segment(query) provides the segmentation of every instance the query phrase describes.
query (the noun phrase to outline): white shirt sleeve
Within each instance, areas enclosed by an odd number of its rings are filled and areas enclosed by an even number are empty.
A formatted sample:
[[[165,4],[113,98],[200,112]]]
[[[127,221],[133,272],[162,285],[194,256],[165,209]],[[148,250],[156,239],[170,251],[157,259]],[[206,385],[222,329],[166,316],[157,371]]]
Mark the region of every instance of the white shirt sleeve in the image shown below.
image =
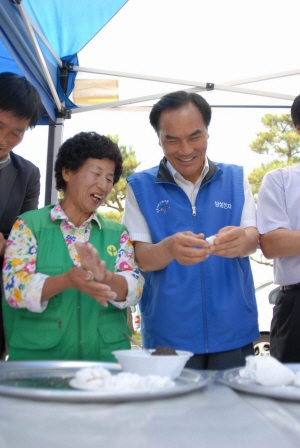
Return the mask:
[[[255,227],[257,226],[256,219],[256,207],[254,199],[249,183],[247,176],[246,176],[244,172],[244,192],[245,200],[243,209],[242,213],[240,226],[244,228],[249,227]]]
[[[286,195],[292,196],[291,192],[283,182],[283,171],[279,169],[274,171],[270,172],[265,175],[261,184],[258,196],[258,229],[260,234],[264,234],[281,228],[292,229],[291,219],[287,211],[287,199]],[[298,208],[295,203],[295,209]]]
[[[129,183],[127,187],[125,206],[122,223],[127,229],[129,233],[131,241],[139,241],[143,242],[152,243],[152,240],[149,228],[145,219],[140,209],[131,186]]]

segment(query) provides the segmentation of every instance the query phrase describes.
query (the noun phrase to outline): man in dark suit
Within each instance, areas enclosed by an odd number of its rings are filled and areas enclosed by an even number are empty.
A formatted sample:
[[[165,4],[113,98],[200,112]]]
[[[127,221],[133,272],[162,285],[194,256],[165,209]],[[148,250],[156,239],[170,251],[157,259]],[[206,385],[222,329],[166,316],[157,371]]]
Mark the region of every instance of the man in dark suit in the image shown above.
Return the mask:
[[[41,101],[38,92],[25,78],[9,72],[0,73],[0,266],[2,271],[3,257],[7,238],[13,225],[15,218],[23,212],[37,208],[40,191],[40,173],[38,168],[34,164],[18,155],[14,154],[12,151],[22,140],[26,130],[35,126],[41,115],[42,110]],[[5,352],[5,343],[3,327],[2,310],[0,306],[0,360]],[[0,288],[2,293],[2,273],[0,279]]]

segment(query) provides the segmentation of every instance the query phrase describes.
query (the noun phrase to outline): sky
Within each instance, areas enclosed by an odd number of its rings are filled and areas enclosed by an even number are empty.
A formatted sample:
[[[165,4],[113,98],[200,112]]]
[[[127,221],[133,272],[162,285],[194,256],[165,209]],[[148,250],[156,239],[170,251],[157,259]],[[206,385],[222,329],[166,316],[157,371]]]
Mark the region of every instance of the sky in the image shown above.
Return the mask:
[[[187,0],[183,2],[171,0],[129,0],[116,15],[79,54],[79,66],[101,69],[204,83],[210,82],[223,86],[233,81],[259,77],[264,75],[297,69],[295,42],[298,38],[300,4],[298,0],[253,0],[247,3],[236,0],[209,0]],[[292,100],[273,99],[265,97],[218,91],[200,92],[212,106],[212,120],[209,129],[208,155],[212,160],[243,165],[247,174],[254,168],[267,161],[268,157],[254,154],[248,146],[264,128],[261,122],[262,116],[267,113],[288,113]],[[120,144],[132,147],[141,163],[137,171],[157,165],[162,156],[162,150],[158,144],[157,137],[149,122],[149,109],[133,108],[129,110],[103,109],[97,111],[76,113],[64,125],[63,141],[80,131],[94,131],[106,135],[118,135]],[[42,178],[42,187],[39,206],[44,206],[44,192],[48,127],[40,126],[27,132],[22,143],[16,148],[16,152],[39,166]],[[155,93],[160,94],[192,86],[144,81],[121,77],[118,82],[120,99],[143,96]],[[293,98],[300,93],[300,75],[239,85],[241,87],[289,95]],[[249,108],[226,108],[214,107],[220,105],[286,105],[289,109]],[[78,78],[108,78],[105,76],[79,73]]]

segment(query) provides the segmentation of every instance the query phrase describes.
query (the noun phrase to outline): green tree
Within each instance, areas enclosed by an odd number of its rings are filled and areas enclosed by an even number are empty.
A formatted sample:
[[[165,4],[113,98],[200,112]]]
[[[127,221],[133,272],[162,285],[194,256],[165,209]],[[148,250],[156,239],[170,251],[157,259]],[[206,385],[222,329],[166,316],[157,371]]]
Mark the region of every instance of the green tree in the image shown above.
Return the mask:
[[[266,154],[274,158],[270,162],[261,164],[261,166],[254,169],[248,176],[249,181],[253,194],[257,194],[262,180],[265,174],[270,171],[284,166],[293,165],[300,161],[299,152],[300,154],[300,138],[294,128],[290,114],[283,114],[279,116],[272,114],[267,114],[262,117],[262,122],[267,129],[266,131],[257,133],[257,138],[249,145],[251,150],[259,154]]]
[[[291,161],[287,162],[275,159],[268,163],[264,164],[262,164],[258,167],[253,169],[249,175],[248,174],[248,178],[251,188],[253,195],[258,194],[259,189],[263,178],[266,173],[275,169],[284,167],[288,165],[294,165],[294,162]]]
[[[135,152],[130,145],[127,149],[127,146],[121,145],[119,147],[122,155],[123,161],[123,172],[121,177],[117,184],[115,184],[111,192],[102,206],[108,209],[102,208],[101,212],[109,219],[119,222],[121,221],[124,209],[124,202],[126,194],[126,190],[127,186],[126,178],[135,172],[136,168],[142,163],[137,160]],[[108,137],[117,144],[119,143],[119,139],[118,135],[112,136],[108,134]]]

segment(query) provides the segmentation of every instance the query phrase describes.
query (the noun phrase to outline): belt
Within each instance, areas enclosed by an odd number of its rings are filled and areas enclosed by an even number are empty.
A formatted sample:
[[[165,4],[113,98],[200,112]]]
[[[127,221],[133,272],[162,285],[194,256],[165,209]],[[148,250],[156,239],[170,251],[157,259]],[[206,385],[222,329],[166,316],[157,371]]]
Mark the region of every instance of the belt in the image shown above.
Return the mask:
[[[300,283],[295,283],[297,284],[289,285],[280,286],[280,290],[286,291],[291,290],[295,290],[300,289]]]

